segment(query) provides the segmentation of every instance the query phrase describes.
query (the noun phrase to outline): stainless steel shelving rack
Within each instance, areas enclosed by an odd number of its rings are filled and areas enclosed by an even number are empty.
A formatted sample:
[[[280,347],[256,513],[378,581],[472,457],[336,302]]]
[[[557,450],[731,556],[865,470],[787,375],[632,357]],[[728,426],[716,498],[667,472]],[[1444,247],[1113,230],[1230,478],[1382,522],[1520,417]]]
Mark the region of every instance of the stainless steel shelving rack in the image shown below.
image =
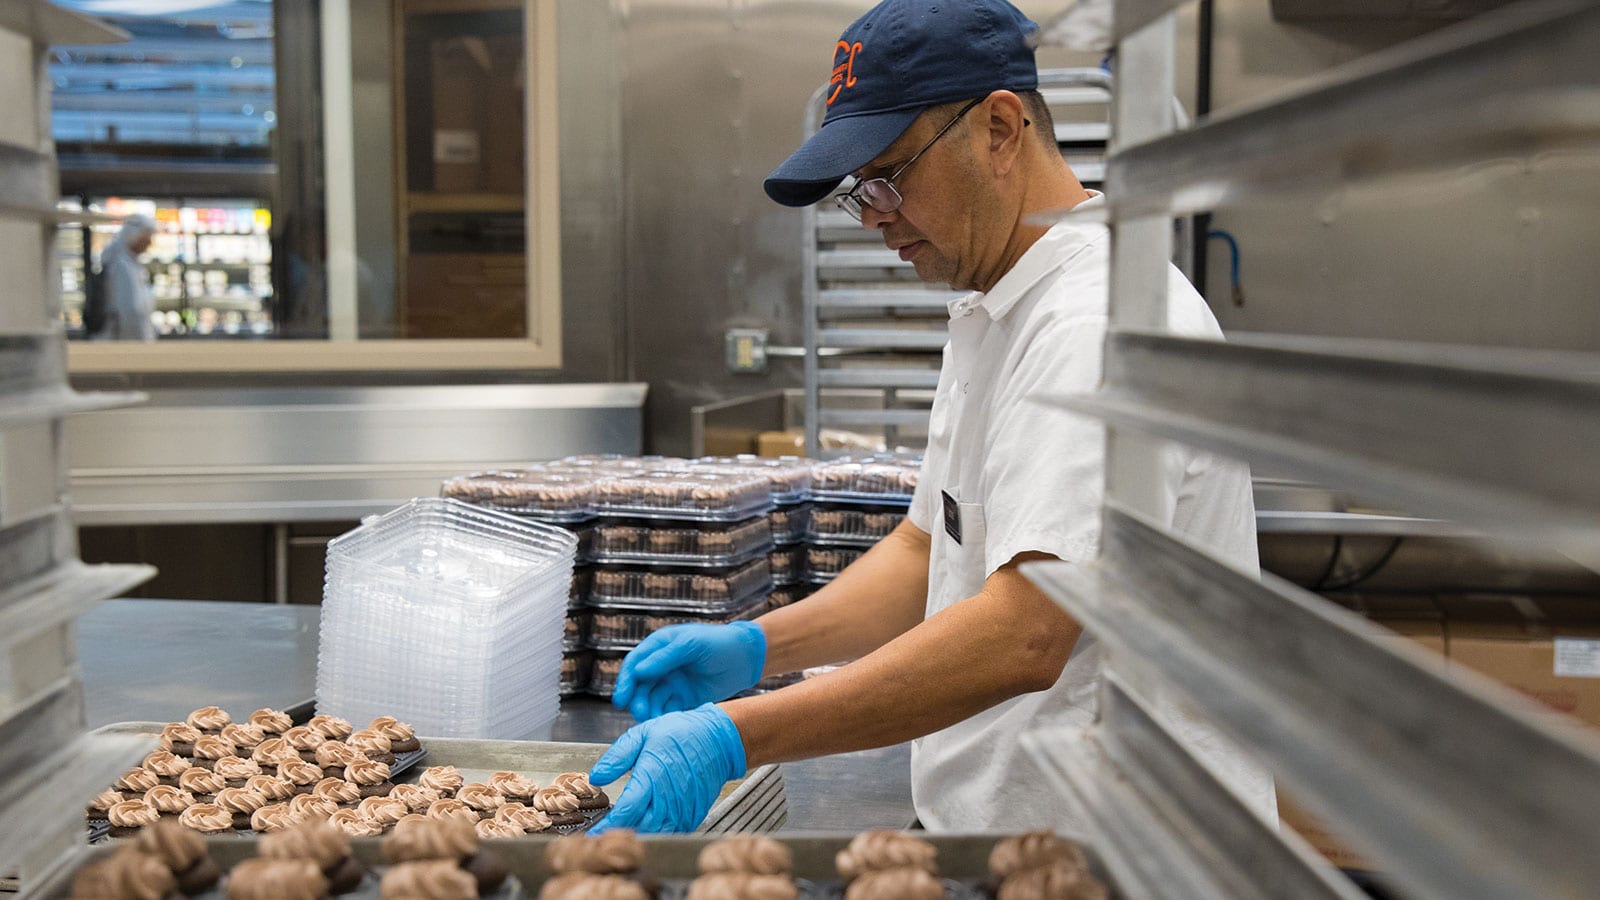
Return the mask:
[[[65,337],[60,322],[59,278],[53,253],[58,217],[46,53],[52,43],[80,44],[124,39],[123,33],[40,0],[12,0],[0,5],[0,39],[12,114],[0,118],[0,223],[7,240],[0,243],[0,878],[18,876],[24,896],[85,842],[81,803],[149,749],[142,738],[86,735],[83,694],[76,661],[75,619],[99,601],[121,594],[155,574],[148,566],[88,566],[77,560],[77,542],[66,499],[68,483],[62,419],[71,414],[139,402],[137,394],[78,394],[67,385]]]
[[[882,246],[880,238],[837,209],[831,198],[804,210],[804,251],[805,381],[804,416],[808,454],[818,456],[822,428],[862,429],[883,434],[891,449],[905,436],[910,443],[923,442],[947,334],[948,302],[961,293],[919,282],[910,264]],[[1097,188],[1103,179],[1105,148],[1110,126],[1104,117],[1063,116],[1056,126],[1057,142],[1083,182]],[[1040,90],[1054,110],[1110,107],[1111,75],[1100,68],[1066,68],[1040,71]],[[825,87],[813,96],[807,110],[805,134],[816,133],[824,112]]]
[[[1108,646],[1108,675],[1097,723],[1074,747],[1036,734],[1029,746],[1093,818],[1112,874],[1131,895],[1156,898],[1359,897],[1297,839],[1262,824],[1170,738],[1147,711],[1156,697],[1184,702],[1272,768],[1283,786],[1382,867],[1408,898],[1594,898],[1600,884],[1600,739],[1545,714],[1496,684],[1384,639],[1378,628],[1278,579],[1242,574],[1167,531],[1170,512],[1141,490],[1155,471],[1155,439],[1176,440],[1500,535],[1543,540],[1591,566],[1600,563],[1600,470],[1589,457],[1600,436],[1600,366],[1594,356],[1275,336],[1206,343],[1164,334],[1168,219],[1293,190],[1330,189],[1496,156],[1595,146],[1600,136],[1600,5],[1592,0],[1543,0],[1510,6],[1365,59],[1281,100],[1219,115],[1178,132],[1165,105],[1131,93],[1113,99],[1113,144],[1106,175],[1112,235],[1111,323],[1102,390],[1066,405],[1108,422],[1107,493],[1100,559],[1090,568],[1038,563],[1025,571]],[[1171,86],[1177,0],[1120,0],[1115,19],[1122,79]]]

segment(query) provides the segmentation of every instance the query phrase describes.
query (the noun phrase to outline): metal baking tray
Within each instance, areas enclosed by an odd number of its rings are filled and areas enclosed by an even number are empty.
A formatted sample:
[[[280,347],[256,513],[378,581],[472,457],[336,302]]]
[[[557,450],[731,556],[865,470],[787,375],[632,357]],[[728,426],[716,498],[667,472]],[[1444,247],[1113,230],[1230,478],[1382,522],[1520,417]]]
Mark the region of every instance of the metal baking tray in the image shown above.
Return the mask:
[[[1004,834],[935,834],[916,832],[916,836],[937,848],[937,867],[952,889],[946,896],[966,897],[985,896],[980,886],[988,879],[988,854]],[[856,836],[854,832],[800,832],[775,835],[792,852],[794,876],[816,887],[801,896],[841,896],[834,857]],[[686,885],[697,875],[697,856],[704,847],[720,839],[721,835],[666,835],[641,837],[647,853],[643,870],[663,880],[662,897],[683,896]],[[549,837],[531,836],[522,838],[489,842],[484,846],[507,866],[529,897],[535,896],[552,873],[544,857]],[[67,896],[73,874],[83,865],[113,851],[109,846],[82,849],[43,882],[43,889],[33,896],[53,899]],[[257,854],[255,839],[207,838],[211,858],[225,870]],[[351,841],[354,857],[373,870],[384,865],[381,853],[381,838],[358,838]],[[1117,891],[1090,843],[1076,837],[1088,859],[1090,872],[1108,887],[1108,900],[1121,900],[1126,896]]]

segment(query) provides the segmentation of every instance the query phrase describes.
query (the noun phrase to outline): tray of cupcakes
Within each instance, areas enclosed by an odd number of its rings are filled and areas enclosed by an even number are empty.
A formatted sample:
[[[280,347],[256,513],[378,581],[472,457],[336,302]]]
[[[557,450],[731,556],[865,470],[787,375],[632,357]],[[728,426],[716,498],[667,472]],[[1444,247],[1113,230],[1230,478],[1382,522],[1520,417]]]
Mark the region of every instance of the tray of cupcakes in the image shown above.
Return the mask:
[[[200,831],[227,831],[220,825],[225,817],[233,830],[253,831],[252,816],[263,808],[307,798],[325,798],[342,805],[387,796],[394,780],[426,760],[428,753],[409,726],[389,716],[379,717],[358,731],[347,720],[325,715],[312,716],[298,725],[287,711],[258,709],[245,721],[235,723],[227,712],[214,706],[194,710],[182,723],[127,722],[108,726],[101,731],[158,735],[160,747],[91,801],[85,811],[91,841],[132,835],[156,819],[175,818]]]

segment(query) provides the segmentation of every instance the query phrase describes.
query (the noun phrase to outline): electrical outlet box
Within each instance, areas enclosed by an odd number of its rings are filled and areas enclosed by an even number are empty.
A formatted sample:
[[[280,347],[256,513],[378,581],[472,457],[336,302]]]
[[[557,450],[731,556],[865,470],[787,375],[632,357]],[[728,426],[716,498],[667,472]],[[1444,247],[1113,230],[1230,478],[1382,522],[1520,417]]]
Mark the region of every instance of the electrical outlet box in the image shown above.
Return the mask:
[[[769,333],[766,329],[730,329],[725,334],[725,351],[727,368],[730,373],[741,374],[756,374],[765,373],[768,368],[768,356],[767,352]]]

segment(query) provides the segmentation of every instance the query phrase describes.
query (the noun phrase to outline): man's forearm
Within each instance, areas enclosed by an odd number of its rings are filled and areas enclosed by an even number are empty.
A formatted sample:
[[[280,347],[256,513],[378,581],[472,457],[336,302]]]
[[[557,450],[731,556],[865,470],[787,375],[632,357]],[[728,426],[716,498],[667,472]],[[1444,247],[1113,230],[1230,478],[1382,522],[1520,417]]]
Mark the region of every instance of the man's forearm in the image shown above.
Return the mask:
[[[740,730],[750,766],[890,745],[937,731],[1020,694],[1049,688],[1057,679],[1081,633],[1081,627],[1010,568],[1003,579],[999,572],[981,594],[948,608],[851,665],[771,694],[725,702],[722,706]]]
[[[929,536],[906,521],[831,582],[809,598],[761,617],[758,621],[767,637],[768,647],[764,674],[770,675],[859,658],[868,654],[922,622],[925,613],[929,556]]]

